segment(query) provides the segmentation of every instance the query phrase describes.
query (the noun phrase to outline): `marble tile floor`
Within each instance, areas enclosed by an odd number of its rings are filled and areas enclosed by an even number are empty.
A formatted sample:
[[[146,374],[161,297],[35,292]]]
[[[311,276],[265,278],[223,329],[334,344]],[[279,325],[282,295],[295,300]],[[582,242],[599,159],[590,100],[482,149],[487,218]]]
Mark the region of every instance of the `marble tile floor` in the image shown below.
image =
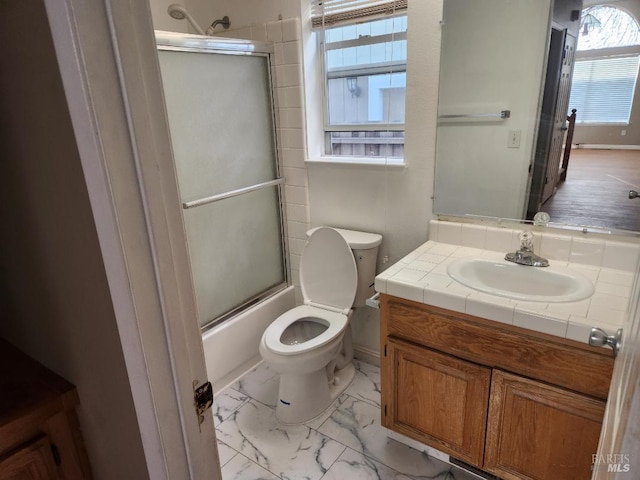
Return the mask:
[[[214,415],[223,480],[424,480],[474,480],[480,478],[388,438],[385,430],[380,424],[380,380],[379,368],[356,360],[356,377],[350,386],[323,415],[302,425],[286,426],[279,423],[274,416],[279,377],[263,363],[218,395],[214,401]]]

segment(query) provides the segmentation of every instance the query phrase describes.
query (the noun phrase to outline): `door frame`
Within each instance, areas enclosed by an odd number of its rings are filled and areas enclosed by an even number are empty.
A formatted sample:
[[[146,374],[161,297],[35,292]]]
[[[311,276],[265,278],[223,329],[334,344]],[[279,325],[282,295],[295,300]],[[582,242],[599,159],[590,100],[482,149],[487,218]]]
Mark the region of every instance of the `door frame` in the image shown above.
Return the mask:
[[[201,425],[195,413],[193,393],[194,382],[206,383],[206,370],[187,252],[149,4],[134,0],[44,0],[102,253],[150,478],[162,480],[177,478],[221,478],[212,414],[206,414]]]
[[[629,315],[623,326],[622,344],[615,362],[597,453],[597,457],[593,459],[593,480],[628,480],[637,478],[640,471],[640,439],[638,421],[640,414],[640,263],[637,263],[629,309]]]
[[[539,211],[543,201],[543,193],[545,188],[551,143],[555,120],[557,113],[557,103],[561,74],[564,48],[567,32],[566,28],[553,22],[549,34],[545,79],[537,129],[538,133],[532,160],[533,164],[530,184],[529,195],[526,208],[526,218],[530,219]]]

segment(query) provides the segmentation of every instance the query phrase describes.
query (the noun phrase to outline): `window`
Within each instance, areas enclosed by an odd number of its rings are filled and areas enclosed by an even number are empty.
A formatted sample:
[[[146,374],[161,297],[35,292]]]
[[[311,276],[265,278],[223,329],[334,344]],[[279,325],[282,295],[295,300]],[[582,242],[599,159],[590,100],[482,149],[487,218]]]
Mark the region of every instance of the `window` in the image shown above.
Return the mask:
[[[629,121],[638,72],[639,56],[633,56],[578,60],[574,68],[573,80],[569,110],[575,108],[579,114],[576,119],[580,123],[620,123],[627,124]]]
[[[581,26],[569,105],[569,110],[577,109],[577,123],[614,123],[629,124],[640,61],[640,27],[635,19],[622,9],[604,5],[597,5],[583,9],[581,20]]]
[[[325,85],[325,116],[324,120],[325,142],[325,155],[388,158],[402,159],[404,152],[404,132],[407,44],[406,36],[407,24],[406,15],[371,18],[369,10],[364,17],[357,17],[357,10],[343,9],[329,17],[325,14],[334,4],[346,3],[338,1],[315,4],[314,12],[325,9],[324,16],[316,16],[314,24],[321,27],[319,38],[323,54],[323,70]],[[361,7],[363,3],[375,3],[384,5],[386,12],[398,2],[373,2],[364,0],[356,3]]]

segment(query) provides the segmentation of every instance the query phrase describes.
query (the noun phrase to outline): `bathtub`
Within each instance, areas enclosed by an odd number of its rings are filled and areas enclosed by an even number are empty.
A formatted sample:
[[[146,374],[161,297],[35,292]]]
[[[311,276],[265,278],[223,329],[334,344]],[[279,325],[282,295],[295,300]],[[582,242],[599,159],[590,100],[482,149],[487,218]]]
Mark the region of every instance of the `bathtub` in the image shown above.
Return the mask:
[[[203,334],[203,347],[208,377],[213,386],[215,394],[223,390],[262,361],[258,349],[259,342],[266,327],[281,314],[290,309],[295,307],[295,300],[294,287],[291,286],[233,318],[215,327]]]

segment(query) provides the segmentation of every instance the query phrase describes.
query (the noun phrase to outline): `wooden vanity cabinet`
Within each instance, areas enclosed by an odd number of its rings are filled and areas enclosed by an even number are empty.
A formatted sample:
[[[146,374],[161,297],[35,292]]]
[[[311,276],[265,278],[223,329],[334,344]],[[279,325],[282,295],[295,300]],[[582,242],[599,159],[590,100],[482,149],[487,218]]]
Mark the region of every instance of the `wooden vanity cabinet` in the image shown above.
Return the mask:
[[[506,479],[532,478],[537,479],[591,479],[591,454],[596,452],[605,406],[603,401],[497,370],[493,373],[491,386],[492,390],[489,410],[484,468]]]
[[[0,338],[0,480],[87,480],[91,478],[90,468],[80,431],[75,409],[79,402],[75,387],[65,380],[33,360]]]
[[[381,295],[381,327],[382,425],[435,448],[469,464],[505,479],[555,480],[559,478],[590,479],[591,455],[596,452],[613,365],[611,352],[584,344],[386,295]]]
[[[476,465],[482,463],[491,371],[487,368],[427,349],[415,346],[405,342],[389,339],[387,346],[387,355],[394,362],[392,387],[396,395],[390,406],[395,430],[424,441],[463,460]]]

